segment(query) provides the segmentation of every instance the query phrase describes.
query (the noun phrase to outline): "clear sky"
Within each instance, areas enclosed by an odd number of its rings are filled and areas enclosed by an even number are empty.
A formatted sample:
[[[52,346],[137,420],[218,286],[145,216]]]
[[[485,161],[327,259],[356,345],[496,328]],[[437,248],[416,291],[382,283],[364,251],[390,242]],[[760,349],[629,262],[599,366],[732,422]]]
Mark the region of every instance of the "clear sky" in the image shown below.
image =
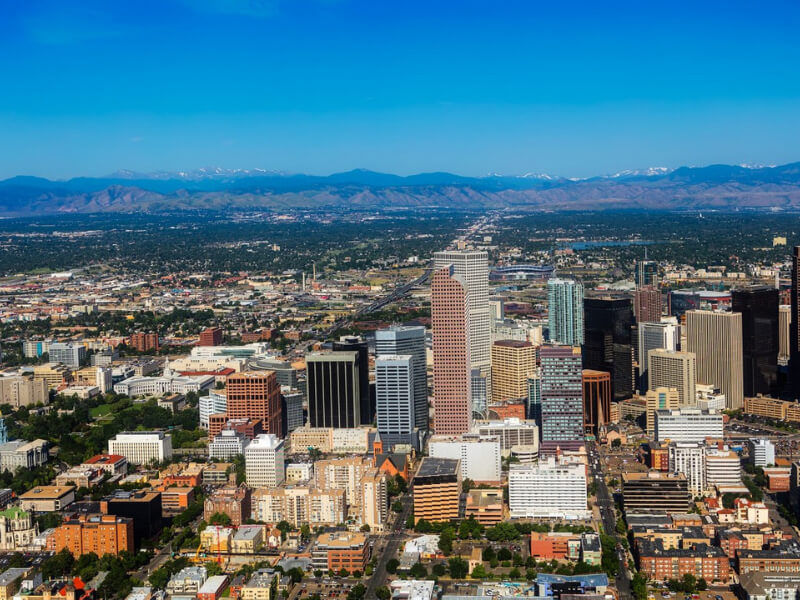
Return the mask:
[[[319,174],[363,168],[399,173],[444,170],[465,174],[545,172],[567,176],[585,176],[641,167],[739,163],[778,164],[800,160],[800,2],[761,0],[513,1],[357,0],[27,0],[0,5],[0,178],[24,173],[61,178],[79,175],[102,175],[123,168],[141,171],[188,169],[204,166],[262,168]]]

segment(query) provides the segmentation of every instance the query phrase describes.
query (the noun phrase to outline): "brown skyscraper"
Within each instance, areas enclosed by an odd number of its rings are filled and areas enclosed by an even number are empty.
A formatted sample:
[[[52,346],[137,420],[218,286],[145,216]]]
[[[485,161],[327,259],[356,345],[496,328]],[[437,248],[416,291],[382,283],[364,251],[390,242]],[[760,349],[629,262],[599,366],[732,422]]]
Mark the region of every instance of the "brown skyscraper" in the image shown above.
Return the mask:
[[[662,299],[661,292],[653,286],[647,286],[636,289],[635,294],[634,310],[637,323],[646,322],[657,322],[661,319],[662,313]]]
[[[582,371],[584,410],[584,425],[586,432],[597,435],[599,427],[609,422],[611,407],[611,375],[606,371],[586,370]]]
[[[282,425],[282,412],[280,394],[280,389],[275,372],[271,371],[249,372],[237,373],[229,376],[226,383],[227,401],[227,419],[261,419],[264,433],[271,433],[283,438]]]
[[[469,308],[466,282],[459,276],[453,274],[452,267],[447,266],[434,272],[431,288],[431,308],[433,343],[433,361],[434,411],[433,428],[437,434],[461,434],[470,431],[472,402],[471,392],[469,330]]]

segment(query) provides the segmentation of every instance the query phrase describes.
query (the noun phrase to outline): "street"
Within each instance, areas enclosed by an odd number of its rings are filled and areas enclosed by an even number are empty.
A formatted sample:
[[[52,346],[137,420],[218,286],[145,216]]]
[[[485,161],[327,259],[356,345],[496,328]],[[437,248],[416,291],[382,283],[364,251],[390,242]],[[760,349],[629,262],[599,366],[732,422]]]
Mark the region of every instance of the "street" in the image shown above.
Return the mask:
[[[616,517],[615,506],[605,481],[602,462],[594,444],[588,445],[591,476],[597,487],[597,506],[600,511],[605,533],[617,539],[617,549],[620,560],[620,567],[616,579],[616,585],[620,600],[628,600],[632,598],[627,566],[627,557],[624,550],[619,541],[619,537],[616,531]]]
[[[412,499],[412,495],[410,489],[400,500],[404,508],[403,512],[398,515],[395,521],[394,527],[383,536],[381,540],[385,540],[385,545],[381,553],[372,576],[367,584],[367,590],[365,598],[375,598],[377,588],[384,584],[387,574],[386,569],[386,565],[389,560],[396,557],[401,544],[404,542],[407,536],[402,530],[413,506]]]

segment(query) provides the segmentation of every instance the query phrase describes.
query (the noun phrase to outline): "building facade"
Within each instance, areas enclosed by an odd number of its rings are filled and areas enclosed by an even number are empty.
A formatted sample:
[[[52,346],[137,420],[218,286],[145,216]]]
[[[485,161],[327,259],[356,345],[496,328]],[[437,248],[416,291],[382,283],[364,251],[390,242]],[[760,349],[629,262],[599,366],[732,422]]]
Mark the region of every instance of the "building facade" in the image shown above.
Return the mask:
[[[692,310],[686,313],[687,323],[687,351],[695,353],[697,361],[697,378],[700,382],[713,384],[725,394],[729,409],[737,409],[742,407],[744,398],[743,387],[743,361],[742,314]]]
[[[540,349],[541,371],[541,405],[542,419],[541,452],[552,453],[558,448],[565,449],[576,449],[584,444],[583,386],[581,352],[580,348],[569,346],[544,346]]]
[[[440,268],[434,273],[431,288],[431,311],[433,342],[433,364],[434,408],[433,429],[439,434],[456,435],[470,431],[472,417],[470,319],[470,300],[466,281],[461,275],[456,275],[453,266]]]
[[[285,475],[284,442],[272,434],[260,434],[253,439],[244,451],[246,478],[247,484],[251,487],[275,487],[284,481]]]
[[[548,301],[548,317],[549,341],[574,346],[581,346],[584,341],[584,289],[582,283],[576,280],[556,278],[550,278],[547,283]]]
[[[362,424],[359,360],[358,352],[352,351],[313,353],[306,356],[307,374],[306,388],[308,404],[309,424],[314,427],[352,428]]]

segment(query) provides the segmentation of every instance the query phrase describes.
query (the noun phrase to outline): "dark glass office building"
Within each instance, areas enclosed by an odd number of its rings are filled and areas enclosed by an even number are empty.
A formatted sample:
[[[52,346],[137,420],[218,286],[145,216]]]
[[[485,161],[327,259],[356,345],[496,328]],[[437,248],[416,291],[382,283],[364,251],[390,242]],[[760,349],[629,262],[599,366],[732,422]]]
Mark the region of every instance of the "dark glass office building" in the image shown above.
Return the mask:
[[[368,343],[359,337],[349,336],[333,342],[332,351],[353,351],[357,353],[359,385],[359,395],[361,422],[362,425],[372,424],[375,416],[375,403],[371,392],[369,378],[369,356]]]
[[[357,351],[341,351],[340,352],[314,353],[306,356],[308,413],[310,427],[355,428],[362,424],[362,405],[360,367]]]
[[[743,361],[743,388],[745,397],[753,397],[758,394],[771,395],[778,393],[778,371],[777,358],[779,350],[779,337],[778,316],[779,294],[777,289],[764,286],[750,286],[732,291],[732,311],[742,313]]]
[[[613,401],[620,401],[631,397],[634,389],[633,382],[633,358],[631,329],[633,322],[632,302],[630,298],[603,298],[584,298],[584,319],[585,327],[584,344],[582,349],[584,369],[611,372]]]

